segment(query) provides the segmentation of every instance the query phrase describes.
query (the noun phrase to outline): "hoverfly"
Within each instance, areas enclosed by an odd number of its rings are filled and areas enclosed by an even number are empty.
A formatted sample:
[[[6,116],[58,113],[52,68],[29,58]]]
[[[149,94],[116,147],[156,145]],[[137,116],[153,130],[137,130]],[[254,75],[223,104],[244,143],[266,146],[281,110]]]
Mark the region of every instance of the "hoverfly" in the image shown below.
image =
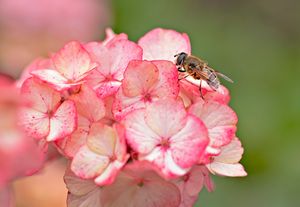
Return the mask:
[[[195,79],[200,81],[199,91],[202,98],[203,99],[202,91],[201,86],[202,88],[202,80],[206,82],[213,90],[217,90],[218,89],[220,85],[220,80],[219,82],[218,76],[232,83],[234,82],[230,79],[230,78],[219,72],[209,67],[207,63],[199,58],[191,55],[187,55],[189,54],[182,52],[175,55],[173,57],[177,57],[176,62],[177,67],[179,72],[187,72],[187,75],[182,78],[185,78],[191,76]]]

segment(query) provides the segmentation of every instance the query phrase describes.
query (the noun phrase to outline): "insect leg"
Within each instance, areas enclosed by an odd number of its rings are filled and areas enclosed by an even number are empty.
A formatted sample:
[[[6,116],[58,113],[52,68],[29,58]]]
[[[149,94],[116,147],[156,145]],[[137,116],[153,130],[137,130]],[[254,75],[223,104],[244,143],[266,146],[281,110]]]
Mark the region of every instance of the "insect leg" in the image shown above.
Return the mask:
[[[190,75],[189,73],[188,75],[185,75],[184,77],[177,79],[180,80],[184,79]]]
[[[199,89],[201,98],[204,100],[204,98],[202,92],[202,80],[200,80],[200,84]]]

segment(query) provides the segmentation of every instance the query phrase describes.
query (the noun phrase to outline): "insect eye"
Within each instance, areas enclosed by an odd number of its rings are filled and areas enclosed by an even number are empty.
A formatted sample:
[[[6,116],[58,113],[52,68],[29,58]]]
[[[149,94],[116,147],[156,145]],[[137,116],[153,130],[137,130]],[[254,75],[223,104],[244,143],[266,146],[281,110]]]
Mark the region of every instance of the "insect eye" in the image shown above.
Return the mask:
[[[182,65],[187,55],[186,53],[181,53],[178,57],[176,63],[176,65]]]

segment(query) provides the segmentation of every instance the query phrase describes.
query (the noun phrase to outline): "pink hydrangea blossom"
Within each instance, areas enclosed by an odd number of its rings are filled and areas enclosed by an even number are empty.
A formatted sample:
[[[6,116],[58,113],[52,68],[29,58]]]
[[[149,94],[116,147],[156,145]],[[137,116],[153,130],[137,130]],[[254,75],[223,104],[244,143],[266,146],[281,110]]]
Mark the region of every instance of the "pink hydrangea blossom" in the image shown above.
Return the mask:
[[[175,64],[174,55],[180,52],[192,53],[188,36],[172,30],[166,30],[159,28],[151,31],[141,38],[137,44],[129,40],[126,34],[115,34],[108,28],[106,39],[101,42],[90,42],[83,44],[76,42],[69,43],[62,49],[44,62],[37,61],[29,66],[19,82],[22,98],[19,121],[27,135],[48,143],[53,141],[61,154],[68,159],[70,164],[65,176],[65,181],[69,190],[68,205],[72,207],[85,206],[151,206],[190,207],[195,203],[203,186],[212,191],[214,186],[209,174],[228,176],[245,176],[246,172],[239,162],[243,152],[240,141],[236,137],[238,116],[228,105],[230,99],[229,90],[222,85],[217,92],[204,83],[201,98],[198,81],[182,79]]]
[[[177,68],[171,62],[167,61],[131,61],[126,70],[124,74],[124,78],[122,82],[122,87],[120,87],[118,91],[114,102],[113,109],[114,115],[116,119],[122,119],[125,115],[131,111],[145,107],[147,103],[150,103],[159,99],[168,97],[171,98],[176,98],[178,94],[179,90]]]
[[[82,180],[69,173],[66,174],[65,179],[70,194],[68,196],[68,204],[72,207],[84,205],[89,206],[88,204],[95,206],[113,206],[117,207],[128,206],[138,206],[151,207],[155,206],[174,207],[179,206],[181,197],[179,189],[172,183],[165,180],[157,174],[153,166],[146,162],[134,162],[125,166],[118,176],[113,184],[106,186],[100,188],[88,180]]]
[[[98,63],[98,67],[89,75],[88,79],[89,79],[88,83],[93,86],[99,96],[103,98],[115,94],[117,90],[121,84],[123,77],[124,72],[128,64],[132,60],[140,60],[142,57],[142,49],[138,45],[133,42],[128,40],[126,36],[122,34],[118,35],[108,33],[109,36],[107,38],[104,42],[92,42],[85,45],[85,47],[89,52],[92,58],[92,60]]]
[[[163,174],[168,177],[172,177],[174,175],[184,175],[201,157],[208,143],[208,136],[206,127],[201,120],[192,115],[187,113],[182,103],[178,101],[170,99],[164,99],[150,104],[144,109],[135,110],[126,116],[123,121],[125,126],[127,140],[131,148],[139,154],[139,159],[148,160],[160,168]]]
[[[35,77],[52,85],[55,89],[60,90],[71,88],[73,86],[79,85],[83,83],[83,79],[87,76],[89,72],[97,67],[97,64],[93,62],[88,53],[80,43],[75,41],[67,44],[57,53],[52,57],[54,68],[38,70],[34,70],[31,74]]]
[[[73,101],[67,100],[63,100],[58,91],[56,91],[48,86],[44,84],[39,82],[33,78],[28,78],[24,83],[21,90],[23,101],[23,106],[20,110],[19,118],[20,124],[28,136],[35,137],[33,138],[40,139],[44,138],[48,141],[53,141],[58,139],[63,138],[69,135],[76,129],[77,125],[77,114],[75,105]]]
[[[86,144],[79,149],[74,158],[72,162],[71,167],[72,171],[78,176],[86,179],[90,178],[94,178],[96,184],[100,185],[104,185],[111,184],[114,180],[118,172],[123,166],[126,162],[129,156],[126,152],[126,148],[124,136],[124,131],[121,126],[114,126],[113,128],[109,126],[101,124],[94,124],[91,129],[87,138]]]

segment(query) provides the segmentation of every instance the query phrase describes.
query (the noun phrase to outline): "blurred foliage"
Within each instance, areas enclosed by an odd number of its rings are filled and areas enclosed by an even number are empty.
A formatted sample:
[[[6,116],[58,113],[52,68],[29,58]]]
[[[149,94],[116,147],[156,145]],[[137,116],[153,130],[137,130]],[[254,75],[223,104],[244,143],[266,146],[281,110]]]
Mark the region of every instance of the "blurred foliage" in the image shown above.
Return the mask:
[[[188,34],[192,43],[193,54],[200,56],[209,62],[212,67],[221,71],[233,79],[236,83],[232,84],[223,83],[230,89],[232,97],[231,105],[237,113],[239,117],[238,135],[241,139],[246,150],[242,162],[250,175],[245,178],[220,178],[214,177],[216,189],[213,193],[202,192],[197,206],[221,207],[230,207],[241,206],[245,207],[260,206],[274,207],[293,206],[299,206],[298,198],[300,190],[300,164],[298,160],[300,156],[300,87],[299,83],[300,71],[300,9],[299,1],[287,0],[283,1],[261,0],[246,1],[230,0],[205,0],[153,0],[149,1],[133,0],[113,0],[115,17],[114,28],[116,32],[126,32],[131,40],[136,40],[148,31],[156,27],[171,28]]]

